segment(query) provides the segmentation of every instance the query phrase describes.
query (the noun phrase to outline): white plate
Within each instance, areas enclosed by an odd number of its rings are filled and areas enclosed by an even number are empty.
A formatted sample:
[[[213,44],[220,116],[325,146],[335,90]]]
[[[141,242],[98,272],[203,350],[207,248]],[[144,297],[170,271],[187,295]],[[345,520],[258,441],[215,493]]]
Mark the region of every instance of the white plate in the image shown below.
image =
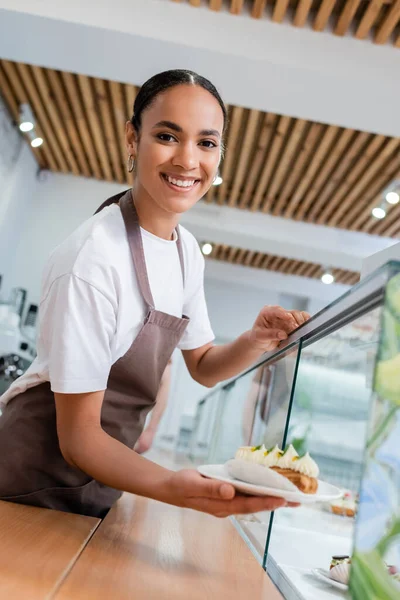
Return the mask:
[[[343,591],[344,591],[348,590],[348,586],[345,584],[336,581],[331,578],[328,571],[324,569],[316,568],[317,569],[312,569],[312,574],[316,576],[319,579],[329,584],[334,587]]]
[[[234,486],[237,490],[249,495],[260,496],[269,496],[280,497],[290,502],[309,504],[319,502],[326,502],[337,498],[341,496],[341,491],[336,487],[320,480],[318,482],[318,490],[316,494],[305,494],[299,491],[295,491],[247,483],[234,478],[228,472],[226,466],[222,464],[216,465],[202,465],[196,468],[203,476],[229,483]]]

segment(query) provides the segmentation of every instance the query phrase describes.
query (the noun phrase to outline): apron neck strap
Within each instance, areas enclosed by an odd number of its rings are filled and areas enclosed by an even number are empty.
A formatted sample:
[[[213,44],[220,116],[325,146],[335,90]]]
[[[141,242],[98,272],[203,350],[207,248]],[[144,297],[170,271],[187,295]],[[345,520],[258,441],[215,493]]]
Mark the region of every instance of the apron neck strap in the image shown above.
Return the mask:
[[[140,290],[144,299],[150,310],[154,310],[154,302],[149,282],[142,239],[137,211],[135,207],[131,190],[129,190],[118,198],[122,215],[124,220],[133,261]],[[184,263],[182,246],[180,233],[178,225],[177,230],[177,246],[182,272],[183,286],[185,282]]]

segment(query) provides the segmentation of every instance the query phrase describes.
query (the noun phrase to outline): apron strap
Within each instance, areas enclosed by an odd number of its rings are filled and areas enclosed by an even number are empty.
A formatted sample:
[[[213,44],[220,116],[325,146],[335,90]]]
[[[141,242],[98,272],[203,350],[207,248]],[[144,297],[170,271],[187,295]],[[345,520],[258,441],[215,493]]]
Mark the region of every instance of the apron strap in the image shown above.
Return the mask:
[[[147,271],[140,227],[137,212],[133,201],[132,190],[128,190],[117,194],[108,199],[97,209],[95,214],[99,213],[102,209],[115,203],[119,203],[127,232],[132,257],[141,293],[150,310],[154,310],[154,302],[150,287]],[[183,286],[185,285],[185,273],[183,251],[179,225],[176,229],[177,239],[176,243],[182,272]]]

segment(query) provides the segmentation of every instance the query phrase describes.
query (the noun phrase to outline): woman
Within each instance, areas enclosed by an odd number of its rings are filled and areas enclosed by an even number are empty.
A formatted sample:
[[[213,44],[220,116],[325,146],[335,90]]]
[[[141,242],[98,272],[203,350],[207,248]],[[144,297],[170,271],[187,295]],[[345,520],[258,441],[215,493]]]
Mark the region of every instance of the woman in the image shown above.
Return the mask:
[[[172,504],[211,513],[218,516],[275,509],[286,503],[281,499],[236,496],[233,486],[202,478],[195,470],[170,471],[148,461],[132,450],[141,433],[147,414],[154,404],[161,377],[175,347],[181,348],[191,377],[209,387],[240,372],[267,350],[271,350],[308,316],[302,313],[286,311],[278,307],[264,307],[251,329],[230,344],[215,347],[203,293],[203,258],[193,235],[178,225],[180,214],[190,209],[208,191],[218,171],[227,112],[217,91],[209,81],[189,71],[176,70],[158,74],[144,84],[135,101],[133,119],[125,125],[129,169],[136,172],[134,189],[107,200],[94,215],[53,252],[44,272],[37,357],[29,370],[3,396],[4,413],[0,420],[0,497],[5,500],[102,517],[124,490]]]

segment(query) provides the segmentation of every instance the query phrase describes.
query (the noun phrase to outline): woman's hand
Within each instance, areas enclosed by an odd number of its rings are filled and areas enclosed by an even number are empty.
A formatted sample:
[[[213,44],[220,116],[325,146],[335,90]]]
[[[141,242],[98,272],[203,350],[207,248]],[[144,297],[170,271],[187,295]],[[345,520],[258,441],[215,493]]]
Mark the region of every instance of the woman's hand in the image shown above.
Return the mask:
[[[250,332],[250,341],[253,347],[258,349],[264,352],[274,350],[282,340],[286,339],[291,332],[308,320],[310,316],[307,312],[294,310],[288,311],[278,306],[265,306],[260,312]]]
[[[298,506],[295,504],[288,504],[284,499],[266,496],[262,497],[238,495],[235,494],[235,488],[230,484],[215,480],[205,478],[194,470],[182,470],[171,474],[169,486],[169,497],[166,501],[174,505],[192,509],[210,514],[217,517],[253,513],[261,511],[272,511],[285,506]]]

